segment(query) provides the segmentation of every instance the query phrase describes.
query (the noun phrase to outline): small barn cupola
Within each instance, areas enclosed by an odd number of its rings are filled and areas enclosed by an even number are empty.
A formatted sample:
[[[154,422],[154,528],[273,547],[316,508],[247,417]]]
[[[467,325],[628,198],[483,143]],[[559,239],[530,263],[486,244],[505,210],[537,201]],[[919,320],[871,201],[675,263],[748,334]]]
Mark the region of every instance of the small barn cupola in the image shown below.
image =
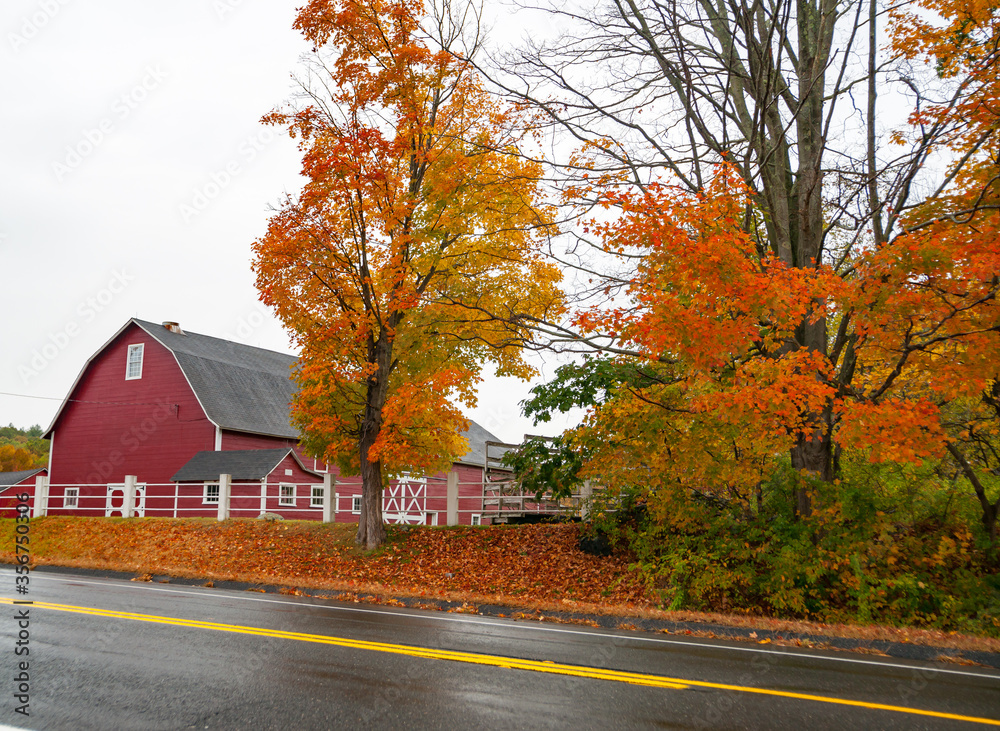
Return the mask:
[[[162,321],[162,326],[169,331],[176,334],[185,335],[181,328],[178,322],[172,321]]]

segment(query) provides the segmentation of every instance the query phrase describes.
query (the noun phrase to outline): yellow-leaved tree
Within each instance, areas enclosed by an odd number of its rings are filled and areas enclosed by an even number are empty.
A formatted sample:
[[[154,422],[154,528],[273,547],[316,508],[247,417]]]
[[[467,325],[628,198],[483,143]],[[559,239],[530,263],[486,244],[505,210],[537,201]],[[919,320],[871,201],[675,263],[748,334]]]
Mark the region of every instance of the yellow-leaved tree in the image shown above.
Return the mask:
[[[363,495],[357,543],[371,549],[383,542],[382,491],[387,475],[444,468],[467,449],[460,432],[468,425],[456,402],[474,406],[483,364],[491,361],[499,374],[529,377],[533,372],[522,356],[531,320],[561,315],[560,272],[543,258],[540,246],[553,230],[552,210],[541,201],[541,166],[524,154],[533,142],[524,110],[499,103],[485,89],[468,61],[476,45],[465,42],[474,13],[445,4],[425,13],[423,3],[406,0],[311,0],[300,10],[295,25],[317,50],[303,106],[271,112],[264,121],[285,126],[302,149],[305,186],[297,198],[289,197],[270,220],[267,233],[253,245],[260,298],[275,310],[302,351],[293,414],[308,451],[362,477]]]

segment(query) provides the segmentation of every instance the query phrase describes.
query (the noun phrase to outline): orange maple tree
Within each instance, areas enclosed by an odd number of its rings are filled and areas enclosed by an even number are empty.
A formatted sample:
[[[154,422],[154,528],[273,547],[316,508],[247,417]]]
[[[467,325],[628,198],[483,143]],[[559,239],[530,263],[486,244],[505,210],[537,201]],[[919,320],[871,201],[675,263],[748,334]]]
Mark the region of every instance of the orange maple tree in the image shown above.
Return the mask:
[[[814,219],[823,241],[814,257],[789,257],[772,241],[788,242],[775,223],[779,212],[746,156],[722,154],[713,179],[701,188],[665,173],[641,184],[598,163],[616,143],[597,138],[576,162],[597,171],[577,187],[580,201],[597,200],[616,215],[591,221],[585,230],[622,269],[631,267],[631,277],[605,279],[614,306],[599,305],[579,312],[574,320],[578,343],[609,343],[604,352],[622,375],[572,438],[591,458],[590,471],[612,481],[649,487],[679,486],[747,502],[773,470],[775,456],[786,452],[803,479],[792,504],[800,514],[811,512],[809,479],[832,483],[838,476],[838,457],[846,448],[873,461],[916,462],[953,453],[961,436],[941,413],[960,400],[993,394],[1000,354],[1000,315],[997,304],[1000,245],[996,207],[1000,185],[997,140],[997,4],[993,1],[970,6],[949,0],[925,0],[924,8],[939,14],[935,21],[901,8],[894,18],[895,54],[923,64],[940,82],[939,102],[919,95],[909,128],[895,135],[895,143],[908,146],[900,179],[877,165],[873,135],[866,174],[873,181],[868,199],[857,204],[861,226],[840,228],[836,181],[822,186],[833,222]],[[922,169],[938,170],[937,189],[919,201],[913,192]],[[996,508],[978,490],[988,528],[995,524]],[[883,206],[878,190],[896,184],[896,197]]]
[[[810,438],[822,414],[835,446],[864,452],[871,461],[917,462],[942,456],[951,445],[941,420],[942,405],[989,390],[1000,361],[1000,316],[996,301],[1000,255],[994,213],[978,212],[976,231],[947,219],[901,233],[883,245],[866,250],[853,260],[849,277],[823,263],[813,268],[793,268],[757,245],[753,230],[760,216],[753,196],[732,169],[722,165],[708,188],[699,195],[657,184],[639,192],[607,193],[608,203],[624,213],[613,221],[592,224],[607,251],[639,260],[625,299],[618,307],[599,306],[577,313],[576,324],[584,334],[616,333],[616,361],[640,376],[625,378],[602,403],[595,405],[574,440],[592,456],[588,470],[614,482],[651,487],[677,486],[746,503],[773,470],[775,456]],[[831,344],[827,351],[791,347],[803,321],[828,319]]]
[[[443,469],[467,449],[460,432],[468,425],[456,402],[474,405],[483,362],[492,360],[499,374],[526,377],[532,373],[520,349],[529,336],[524,318],[557,317],[561,309],[560,272],[541,258],[539,245],[552,230],[552,211],[539,200],[540,167],[523,153],[532,142],[524,110],[499,103],[486,92],[467,58],[474,48],[463,47],[464,14],[447,4],[424,16],[424,4],[408,0],[313,0],[300,10],[295,26],[318,50],[306,106],[276,111],[264,118],[300,140],[306,184],[297,199],[289,198],[270,221],[267,234],[255,243],[255,269],[262,300],[274,308],[302,350],[293,414],[309,451],[363,477],[363,495],[358,542],[372,549],[383,541],[382,492],[386,475]]]

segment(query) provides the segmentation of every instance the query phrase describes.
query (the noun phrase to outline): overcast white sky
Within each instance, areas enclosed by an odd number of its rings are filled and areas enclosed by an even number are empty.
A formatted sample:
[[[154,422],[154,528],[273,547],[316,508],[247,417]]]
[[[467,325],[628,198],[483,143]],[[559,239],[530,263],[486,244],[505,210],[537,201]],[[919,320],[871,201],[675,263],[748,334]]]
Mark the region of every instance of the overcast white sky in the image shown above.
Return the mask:
[[[175,0],[169,3],[146,3],[133,0],[4,0],[0,14],[0,249],[0,310],[0,425],[47,425],[87,359],[132,316],[153,321],[175,320],[188,330],[285,352],[292,350],[280,325],[258,301],[250,266],[250,245],[265,229],[269,205],[299,188],[299,156],[292,141],[257,123],[261,116],[290,96],[290,76],[306,46],[291,28],[298,0]],[[527,395],[528,385],[509,379],[484,382],[478,409],[467,414],[506,441],[519,441],[524,433],[558,433],[566,422],[536,428],[521,417],[518,402]]]

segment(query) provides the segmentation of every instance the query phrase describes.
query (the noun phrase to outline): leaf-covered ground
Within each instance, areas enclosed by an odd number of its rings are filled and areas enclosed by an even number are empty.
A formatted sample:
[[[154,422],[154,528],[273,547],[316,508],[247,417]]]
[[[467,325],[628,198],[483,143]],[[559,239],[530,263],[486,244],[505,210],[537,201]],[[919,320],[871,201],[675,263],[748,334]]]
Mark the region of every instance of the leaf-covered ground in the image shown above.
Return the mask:
[[[346,524],[325,525],[308,522],[287,522],[141,519],[135,520],[51,517],[31,521],[32,558],[34,562],[173,575],[345,590],[388,591],[399,595],[472,598],[532,606],[540,602],[641,608],[650,605],[643,590],[629,572],[626,557],[594,557],[577,548],[577,528],[573,525],[542,525],[445,529],[391,528],[388,543],[374,554],[364,555],[353,545],[355,526]],[[4,521],[0,548],[13,545],[12,521]],[[0,550],[0,556],[11,562],[11,551]]]
[[[1000,640],[919,629],[822,624],[755,616],[659,610],[629,568],[629,556],[596,557],[582,552],[577,545],[577,525],[540,525],[464,528],[390,528],[388,543],[373,554],[364,554],[354,546],[355,525],[346,524],[325,525],[313,522],[192,519],[124,519],[49,517],[30,521],[30,543],[32,563],[101,569],[219,581],[225,580],[342,592],[342,598],[360,597],[391,602],[391,597],[422,597],[467,602],[473,611],[476,604],[496,604],[535,610],[621,615],[626,629],[628,617],[655,618],[678,622],[697,622],[802,635],[822,635],[1000,652]],[[0,562],[14,563],[15,522],[0,518]]]

